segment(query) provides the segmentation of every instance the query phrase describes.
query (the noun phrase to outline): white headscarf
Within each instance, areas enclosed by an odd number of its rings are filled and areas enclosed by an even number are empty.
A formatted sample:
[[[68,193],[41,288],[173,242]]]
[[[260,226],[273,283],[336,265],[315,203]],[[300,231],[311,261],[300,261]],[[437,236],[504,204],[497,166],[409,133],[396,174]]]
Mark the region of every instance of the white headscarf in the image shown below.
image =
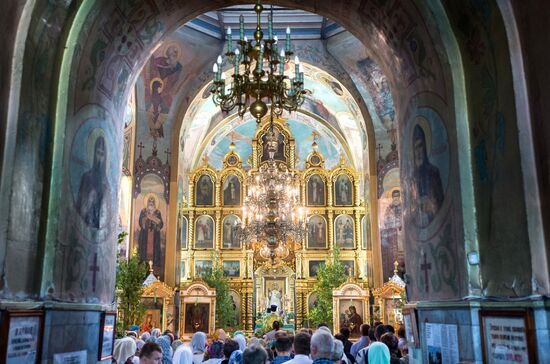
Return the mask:
[[[124,364],[127,360],[129,358],[135,355],[136,351],[136,344],[135,340],[131,337],[123,337],[125,338],[115,340],[114,347],[113,355],[115,360],[117,364]]]
[[[161,330],[158,328],[154,328],[151,332],[151,337],[157,338],[160,337],[161,333]]]
[[[204,353],[206,350],[206,344],[207,338],[205,333],[200,331],[199,331],[195,333],[194,333],[191,340],[191,345],[193,353]]]
[[[189,346],[185,345],[181,345],[175,350],[172,362],[174,364],[192,364],[193,362],[193,354]]]
[[[238,334],[234,336],[233,339],[235,341],[239,344],[239,350],[243,351],[243,353],[246,348],[246,339],[243,334]]]
[[[390,364],[390,355],[389,348],[384,344],[380,342],[373,342],[368,348],[368,364]]]

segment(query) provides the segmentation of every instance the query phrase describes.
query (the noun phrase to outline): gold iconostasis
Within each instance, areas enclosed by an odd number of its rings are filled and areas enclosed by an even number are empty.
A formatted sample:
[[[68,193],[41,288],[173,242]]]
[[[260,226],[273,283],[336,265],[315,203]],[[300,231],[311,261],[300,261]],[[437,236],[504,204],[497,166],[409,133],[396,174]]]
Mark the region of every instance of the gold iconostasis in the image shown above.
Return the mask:
[[[339,164],[331,169],[325,169],[323,155],[317,151],[316,142],[312,145],[303,170],[297,170],[295,141],[284,119],[276,119],[272,125],[279,145],[273,157],[280,171],[295,172],[299,177],[301,193],[301,204],[305,207],[307,216],[307,235],[288,259],[272,261],[262,259],[251,247],[242,245],[236,233],[236,226],[241,221],[243,202],[248,189],[246,176],[250,170],[255,171],[268,160],[266,140],[270,123],[264,123],[259,126],[252,141],[252,154],[249,160],[249,167],[244,168],[241,158],[231,145],[223,161],[223,169],[215,170],[204,157],[201,166],[191,172],[189,180],[189,200],[186,205],[180,204],[179,211],[178,232],[181,243],[180,283],[183,288],[195,278],[199,278],[216,263],[221,265],[225,276],[229,278],[232,297],[244,329],[251,330],[255,313],[263,311],[275,293],[280,296],[281,304],[286,311],[295,313],[297,326],[301,325],[316,298],[310,293],[319,267],[330,258],[333,249],[337,246],[340,251],[340,260],[345,266],[347,275],[365,287],[372,278],[372,251],[367,249],[370,236],[367,206],[363,203],[364,197],[360,195],[359,175],[346,161],[342,155]]]

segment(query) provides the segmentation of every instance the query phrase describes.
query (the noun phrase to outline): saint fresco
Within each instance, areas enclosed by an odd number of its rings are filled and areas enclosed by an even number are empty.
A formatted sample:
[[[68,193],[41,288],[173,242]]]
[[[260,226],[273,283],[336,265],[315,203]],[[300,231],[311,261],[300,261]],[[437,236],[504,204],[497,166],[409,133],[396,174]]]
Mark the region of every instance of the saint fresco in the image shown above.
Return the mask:
[[[352,217],[348,215],[340,215],[335,219],[334,224],[334,238],[335,244],[341,248],[355,248],[354,229],[354,223]]]
[[[198,206],[214,206],[214,185],[212,180],[210,176],[206,175],[202,175],[198,180],[196,184],[195,199],[195,204]]]
[[[443,186],[440,174],[439,168],[430,162],[427,149],[425,132],[420,125],[415,125],[412,137],[413,159],[413,170],[410,187],[411,191],[412,215],[414,224],[422,228],[428,226],[443,204],[444,196]]]
[[[236,175],[228,175],[224,181],[223,190],[223,206],[239,206],[241,203],[241,183]]]
[[[400,265],[404,264],[402,257],[404,253],[403,251],[402,236],[402,215],[401,194],[399,189],[394,189],[391,193],[391,200],[384,210],[383,219],[383,225],[380,231],[382,256],[382,268],[384,280],[392,276],[394,269],[394,262],[398,261]]]
[[[353,203],[353,189],[352,183],[349,177],[344,174],[340,174],[337,178],[334,184],[335,206],[351,206]]]
[[[327,248],[327,235],[326,231],[327,229],[325,220],[322,216],[314,215],[310,217],[308,224],[307,245],[308,248]]]
[[[195,249],[212,249],[214,240],[214,221],[210,216],[206,215],[202,215],[197,218],[195,222]]]
[[[152,261],[154,267],[162,267],[163,263],[161,245],[161,231],[164,225],[162,214],[158,208],[159,206],[158,196],[152,192],[144,196],[144,202],[145,206],[141,211],[139,217],[139,228],[138,247],[140,260],[145,262]]]
[[[100,135],[95,140],[93,150],[93,160],[89,170],[82,175],[80,181],[80,185],[75,205],[76,210],[87,226],[94,229],[102,229],[106,227],[107,223],[107,218],[110,210],[111,194],[111,188],[107,176],[107,148],[104,136]]]
[[[309,179],[307,185],[307,206],[325,206],[325,185],[322,179],[319,175],[312,175]]]

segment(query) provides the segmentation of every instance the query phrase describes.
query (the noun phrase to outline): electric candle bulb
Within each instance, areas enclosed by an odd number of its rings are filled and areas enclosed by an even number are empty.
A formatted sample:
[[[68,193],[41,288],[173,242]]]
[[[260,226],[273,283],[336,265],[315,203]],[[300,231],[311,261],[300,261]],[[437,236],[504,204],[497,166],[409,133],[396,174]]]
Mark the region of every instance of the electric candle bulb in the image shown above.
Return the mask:
[[[222,57],[220,54],[217,59],[217,63],[221,65],[223,60],[222,61]]]
[[[272,38],[274,39],[274,43],[277,44],[278,42],[278,36],[276,35]]]
[[[232,34],[232,31],[230,25],[227,29],[227,33],[225,34],[230,35]]]
[[[217,73],[218,71],[218,65],[219,64],[215,63],[213,65],[213,73]]]
[[[290,27],[287,27],[286,30],[286,34],[289,35],[290,35],[291,32]]]

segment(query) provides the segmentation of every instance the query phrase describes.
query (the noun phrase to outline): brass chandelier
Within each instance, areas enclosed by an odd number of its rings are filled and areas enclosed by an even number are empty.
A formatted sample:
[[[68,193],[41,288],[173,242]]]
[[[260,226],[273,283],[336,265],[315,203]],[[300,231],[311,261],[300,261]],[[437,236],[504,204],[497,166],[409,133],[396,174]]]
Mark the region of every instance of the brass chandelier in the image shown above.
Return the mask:
[[[257,25],[254,34],[254,40],[250,40],[245,36],[244,17],[240,15],[240,36],[237,42],[238,47],[233,48],[232,33],[230,26],[226,32],[226,51],[225,55],[229,64],[233,65],[234,72],[231,83],[227,86],[225,74],[222,70],[224,61],[220,54],[213,66],[214,79],[211,91],[214,103],[221,108],[222,112],[228,113],[237,107],[239,116],[243,116],[248,110],[256,119],[258,124],[267,113],[269,103],[271,117],[280,117],[285,109],[289,112],[295,111],[304,103],[304,96],[308,91],[304,89],[303,70],[297,55],[294,59],[294,78],[290,73],[285,76],[285,64],[289,63],[293,53],[291,49],[290,28],[287,27],[284,47],[280,44],[277,36],[273,34],[273,22],[272,15],[268,15],[268,32],[266,40],[261,27],[261,15],[263,8],[259,0],[253,8],[257,15]]]
[[[274,157],[278,147],[278,142],[271,123],[270,131],[266,140],[269,159],[256,172],[249,171],[247,178],[248,192],[243,205],[243,221],[238,227],[238,235],[242,243],[249,248],[258,252],[260,258],[274,262],[276,258],[285,259],[296,249],[304,238],[307,230],[305,219],[306,213],[300,201],[300,182],[298,176],[293,172],[289,172],[284,164],[276,164]]]

